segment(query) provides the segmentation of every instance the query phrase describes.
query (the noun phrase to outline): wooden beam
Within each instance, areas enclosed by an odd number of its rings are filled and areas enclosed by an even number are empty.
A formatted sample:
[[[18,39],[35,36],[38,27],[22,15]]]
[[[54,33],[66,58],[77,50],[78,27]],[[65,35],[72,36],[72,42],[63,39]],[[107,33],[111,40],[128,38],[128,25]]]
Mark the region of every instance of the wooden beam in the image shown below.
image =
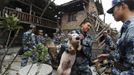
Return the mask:
[[[96,37],[97,32],[95,31],[95,27],[93,26],[91,26]]]
[[[98,23],[98,21],[96,21],[95,25],[95,29],[97,27]]]
[[[106,27],[105,28],[104,27],[102,31],[97,34],[96,38],[99,37],[99,36],[103,31],[109,29],[107,27],[110,27],[108,26]]]
[[[105,45],[106,44],[102,44],[99,48],[100,49],[102,49]]]
[[[40,10],[41,11],[43,11],[43,9],[39,7],[34,4],[33,3],[33,7],[34,7]]]
[[[31,6],[29,4],[23,1],[19,0],[16,0],[19,2],[28,6]]]
[[[32,24],[30,23],[34,24],[33,23],[39,26],[50,28],[54,28],[53,29],[57,28],[57,22],[44,18],[41,18],[37,16],[31,15],[29,13],[21,12],[16,11],[16,10],[11,8],[5,7],[6,8],[2,10],[5,10],[0,12],[1,13],[3,13],[3,14],[0,15],[0,18],[4,18],[3,19],[5,18],[4,13],[5,13],[7,13],[9,15],[15,14],[15,16],[17,16],[19,20],[20,18],[21,23],[27,23]],[[31,16],[31,20],[29,20],[30,16]],[[38,22],[39,20],[40,22],[41,23]]]
[[[98,31],[101,24],[99,22],[97,25],[96,31]]]
[[[49,0],[48,3],[44,8],[40,17],[42,17],[50,4],[51,3],[55,1],[56,0],[50,1],[52,0]]]
[[[20,0],[17,0],[17,1],[26,5],[30,7],[31,6],[27,3]],[[34,7],[40,10],[41,11],[43,11],[43,9],[39,7],[34,4],[32,4],[33,6]]]
[[[100,42],[98,46],[100,47],[100,46],[104,44],[105,40],[102,40],[104,41]]]
[[[97,41],[99,41],[99,39],[104,35],[102,34],[94,39]]]

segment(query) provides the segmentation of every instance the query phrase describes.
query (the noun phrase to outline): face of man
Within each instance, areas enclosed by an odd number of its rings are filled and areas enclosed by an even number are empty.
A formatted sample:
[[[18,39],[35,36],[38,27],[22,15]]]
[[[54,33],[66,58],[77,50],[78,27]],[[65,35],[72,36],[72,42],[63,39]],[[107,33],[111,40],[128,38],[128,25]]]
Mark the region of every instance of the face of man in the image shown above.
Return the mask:
[[[106,37],[108,33],[107,32],[103,32],[103,35]]]
[[[116,21],[122,21],[122,20],[124,16],[124,10],[122,6],[122,4],[118,4],[120,5],[115,6],[113,10],[113,16]]]
[[[35,33],[36,31],[36,27],[34,28],[32,28],[32,32]]]
[[[90,24],[91,23],[87,22],[81,25],[81,27],[82,31],[84,32],[88,32],[90,28]]]
[[[38,34],[43,36],[43,32],[38,32],[40,33]]]

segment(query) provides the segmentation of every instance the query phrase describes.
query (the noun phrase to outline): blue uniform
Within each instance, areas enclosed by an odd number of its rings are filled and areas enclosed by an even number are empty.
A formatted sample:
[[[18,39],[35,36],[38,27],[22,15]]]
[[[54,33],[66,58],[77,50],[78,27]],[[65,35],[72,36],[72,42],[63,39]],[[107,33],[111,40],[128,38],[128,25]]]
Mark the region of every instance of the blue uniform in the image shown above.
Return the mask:
[[[107,34],[104,42],[105,44],[105,48],[103,52],[105,53],[109,53],[110,52],[110,48],[114,47],[113,46],[113,43],[112,38],[108,35]]]
[[[25,52],[31,49],[32,48],[34,48],[37,44],[36,37],[34,33],[33,34],[32,30],[30,30],[28,31],[23,34],[22,43],[23,48],[24,52]],[[22,66],[26,66],[26,65],[28,61],[28,57],[24,58],[22,58],[21,65]],[[31,57],[33,62],[35,62],[36,58],[35,60],[35,55],[32,55]]]
[[[134,17],[130,17],[123,25],[120,33],[120,37],[118,39],[117,44],[117,48],[114,52],[110,54],[109,58],[114,60],[115,62],[114,66],[112,70],[113,75],[134,75]]]
[[[91,62],[90,63],[91,57],[92,43],[92,41],[91,36],[87,33],[83,33],[79,32],[81,35],[82,33],[84,37],[81,41],[81,45],[83,46],[81,50],[76,53],[76,60],[73,66],[71,75],[92,75],[91,69],[90,69],[89,65]]]
[[[44,37],[40,35],[38,35],[37,38],[38,45],[40,43],[44,43],[45,41],[45,37]]]

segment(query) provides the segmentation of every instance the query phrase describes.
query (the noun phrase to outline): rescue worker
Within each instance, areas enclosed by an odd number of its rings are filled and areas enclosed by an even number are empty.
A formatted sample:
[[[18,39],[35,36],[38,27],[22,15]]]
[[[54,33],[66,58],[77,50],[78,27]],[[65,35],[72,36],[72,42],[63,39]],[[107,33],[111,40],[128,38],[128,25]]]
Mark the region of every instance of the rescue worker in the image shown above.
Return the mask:
[[[108,35],[107,31],[104,31],[103,33],[105,40],[104,38],[105,47],[103,51],[103,53],[110,53],[110,51],[113,47],[113,43],[112,39],[110,35]]]
[[[91,25],[87,19],[85,20],[84,20],[80,26],[82,28],[80,30],[76,30],[76,32],[80,34],[81,38],[81,42],[82,48],[80,51],[77,51],[76,56],[76,60],[72,68],[71,75],[92,75],[92,73],[89,65],[91,62],[90,63],[91,57],[92,43],[92,39],[89,33],[88,33],[91,27]]]
[[[22,39],[22,44],[24,52],[25,52],[33,48],[37,45],[37,42],[36,37],[34,31],[35,33],[36,27],[35,25],[30,25],[30,29],[28,31],[24,32]],[[22,57],[21,66],[23,67],[27,65],[28,59],[30,57],[24,57],[26,58]],[[34,64],[35,61],[36,63],[36,58],[34,54],[31,56],[31,58]]]
[[[43,30],[39,30],[38,33],[37,40],[39,45],[39,43],[44,43],[45,41],[45,37],[43,36],[44,34],[43,35]]]
[[[112,14],[115,20],[118,21],[122,21],[123,23],[123,25],[120,32],[120,37],[118,39],[117,43],[117,47],[113,53],[107,54],[102,54],[98,56],[99,61],[103,60],[107,58],[112,60],[114,61],[114,65],[112,69],[112,75],[134,75],[134,0],[114,0],[112,1],[113,7],[107,11],[108,13]]]

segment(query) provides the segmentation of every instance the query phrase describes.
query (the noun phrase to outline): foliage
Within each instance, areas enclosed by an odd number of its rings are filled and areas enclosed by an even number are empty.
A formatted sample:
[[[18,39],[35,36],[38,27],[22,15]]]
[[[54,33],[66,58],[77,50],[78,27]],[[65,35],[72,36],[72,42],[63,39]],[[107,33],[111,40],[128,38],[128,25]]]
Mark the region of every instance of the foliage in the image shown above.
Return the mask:
[[[24,59],[25,57],[29,57],[33,55],[33,54],[37,57],[37,61],[43,61],[48,53],[48,48],[42,44],[41,43],[37,45],[36,46],[36,47],[25,52],[23,55]]]
[[[10,15],[5,14],[6,17],[5,18],[2,22],[1,24],[0,22],[0,26],[9,31],[8,37],[6,42],[5,49],[5,53],[4,51],[3,56],[0,63],[0,74],[2,71],[2,67],[4,59],[6,56],[9,50],[9,49],[13,43],[19,32],[22,27],[20,25],[19,27],[19,22],[18,18],[14,15],[8,16]],[[11,34],[13,30],[17,30],[12,40],[10,41],[11,38]],[[5,72],[2,74],[4,75],[4,73],[6,73],[7,70],[5,70]],[[9,65],[9,67],[10,67],[10,66]]]
[[[52,45],[53,43],[53,41],[50,37],[46,37],[44,43],[45,46]]]
[[[19,24],[19,19],[14,15],[8,16],[10,15],[5,14],[6,17],[5,18],[2,22],[1,26],[2,26],[7,29],[9,30],[13,30],[23,28],[17,24]]]

